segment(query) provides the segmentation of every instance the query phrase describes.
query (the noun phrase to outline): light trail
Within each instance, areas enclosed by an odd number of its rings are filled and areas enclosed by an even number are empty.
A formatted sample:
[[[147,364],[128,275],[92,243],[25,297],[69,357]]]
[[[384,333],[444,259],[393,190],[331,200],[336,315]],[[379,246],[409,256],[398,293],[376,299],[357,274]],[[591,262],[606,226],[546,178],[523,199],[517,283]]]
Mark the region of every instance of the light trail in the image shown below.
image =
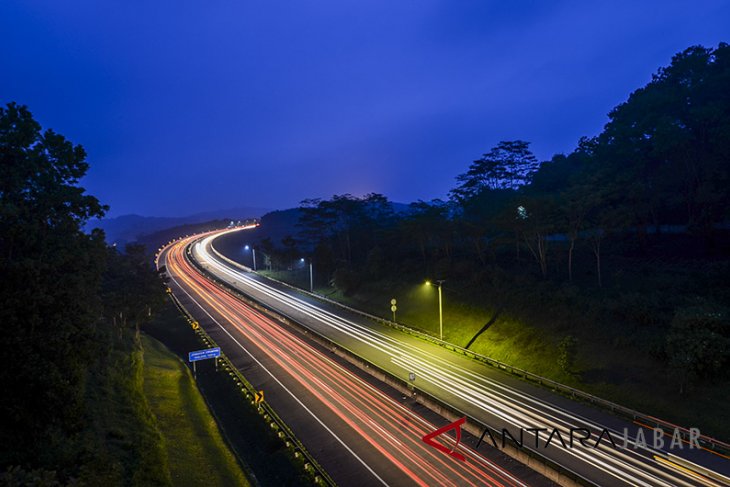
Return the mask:
[[[337,343],[339,336],[354,340],[371,350],[365,358],[389,371],[389,364],[400,366],[406,371],[416,373],[420,384],[426,383],[446,403],[455,396],[459,403],[451,404],[460,410],[465,402],[476,419],[489,423],[489,415],[494,416],[508,425],[545,428],[588,428],[597,437],[600,431],[606,429],[619,438],[624,434],[589,419],[469,370],[450,358],[442,358],[406,341],[393,337],[399,333],[386,334],[344,318],[265,284],[236,269],[210,248],[213,240],[226,232],[219,232],[203,239],[192,247],[196,260],[205,262],[206,269],[221,279],[256,297],[263,297],[268,304],[275,303],[325,326],[316,329]],[[659,451],[639,445],[630,439],[628,449],[614,449],[602,444],[597,448],[587,448],[579,445],[566,449],[558,444],[552,459],[560,463],[567,459],[583,467],[582,471],[598,471],[623,485],[640,486],[670,486],[721,485],[710,481],[698,481],[696,475],[670,468],[663,462],[656,462],[654,457]]]
[[[437,428],[424,419],[352,373],[274,321],[243,303],[237,298],[208,280],[185,260],[185,247],[189,240],[184,240],[171,246],[165,256],[168,271],[187,294],[197,302],[216,312],[229,327],[235,328],[301,386],[362,438],[389,463],[395,466],[417,485],[502,485],[521,486],[525,484],[472,449],[460,446],[468,458],[468,462],[459,462],[433,449],[421,441],[422,436]],[[367,465],[370,469],[377,470],[378,465]]]

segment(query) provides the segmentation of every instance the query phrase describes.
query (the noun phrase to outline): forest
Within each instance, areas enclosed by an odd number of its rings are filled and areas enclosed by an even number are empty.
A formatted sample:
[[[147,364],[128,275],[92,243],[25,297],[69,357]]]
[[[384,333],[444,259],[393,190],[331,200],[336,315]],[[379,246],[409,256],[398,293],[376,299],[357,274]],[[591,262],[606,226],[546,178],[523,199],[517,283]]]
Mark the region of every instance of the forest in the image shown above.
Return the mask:
[[[620,357],[645,356],[653,375],[667,386],[660,397],[669,406],[671,394],[701,393],[703,384],[716,391],[727,383],[730,360],[730,191],[730,46],[724,43],[715,48],[695,46],[675,55],[669,65],[658,70],[652,80],[611,111],[600,135],[580,138],[574,151],[539,162],[525,140],[501,141],[459,173],[447,199],[395,204],[379,193],[359,197],[348,194],[302,201],[299,209],[265,215],[256,236],[260,265],[272,269],[282,279],[297,271],[296,261],[305,256],[313,265],[316,287],[341,299],[388,317],[387,303],[392,295],[428,278],[445,280],[446,297],[492,314],[499,309],[507,317],[547,331],[547,339],[570,358],[583,349],[583,369],[588,370],[591,357],[619,356],[609,368],[626,376]],[[584,385],[592,379],[573,372],[573,358],[563,360],[561,380]],[[472,342],[453,331],[451,337],[462,346]],[[224,247],[239,246],[241,237],[232,237]],[[294,219],[295,223],[282,238],[282,227]],[[648,399],[633,402],[638,406],[654,406]],[[606,379],[618,384],[627,378]],[[247,258],[234,250],[237,259]]]
[[[581,139],[573,151],[538,162],[526,140],[503,140],[461,170],[447,199],[398,204],[379,194],[304,200],[298,209],[266,215],[252,245],[261,255],[259,265],[285,278],[304,271],[300,259],[311,261],[317,290],[387,317],[390,297],[399,296],[399,320],[433,333],[433,320],[408,309],[408,301],[425,279],[444,280],[446,339],[515,364],[621,402],[681,421],[709,427],[708,433],[729,437],[730,287],[730,46],[721,43],[717,48],[692,47],[680,53],[611,112],[602,133]],[[0,464],[8,480],[22,483],[165,484],[163,459],[154,422],[141,394],[141,351],[139,331],[165,303],[164,284],[144,246],[132,245],[123,250],[107,244],[101,231],[84,232],[85,224],[109,209],[78,185],[88,170],[85,150],[52,130],[43,130],[26,107],[12,103],[0,108],[0,311],[3,366],[0,370]],[[474,335],[496,314],[500,318],[485,335]],[[242,241],[228,241],[242,259]],[[677,395],[691,396],[692,401],[676,401]],[[498,350],[498,337],[509,346]]]
[[[27,107],[12,103],[0,108],[0,250],[0,321],[4,327],[0,339],[3,366],[0,371],[0,483],[7,485],[153,485],[170,483],[164,476],[166,458],[162,453],[159,435],[141,389],[142,354],[138,330],[166,302],[162,277],[153,269],[151,257],[141,245],[129,245],[123,252],[105,243],[103,231],[83,232],[83,225],[92,217],[101,217],[108,208],[78,185],[88,168],[84,149],[51,130],[42,130]]]

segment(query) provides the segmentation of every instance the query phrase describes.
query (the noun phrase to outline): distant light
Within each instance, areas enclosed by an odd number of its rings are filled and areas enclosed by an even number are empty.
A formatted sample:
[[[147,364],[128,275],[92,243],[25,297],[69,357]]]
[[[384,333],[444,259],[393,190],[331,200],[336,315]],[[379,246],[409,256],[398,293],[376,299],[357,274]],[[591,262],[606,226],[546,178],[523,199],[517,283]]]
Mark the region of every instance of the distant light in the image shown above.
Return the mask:
[[[249,245],[245,245],[244,248],[245,250],[249,250],[250,249]]]
[[[300,262],[304,262],[306,260],[304,258],[300,258]]]
[[[429,286],[430,284],[431,286],[431,282],[430,280],[426,280],[425,283],[425,285]]]

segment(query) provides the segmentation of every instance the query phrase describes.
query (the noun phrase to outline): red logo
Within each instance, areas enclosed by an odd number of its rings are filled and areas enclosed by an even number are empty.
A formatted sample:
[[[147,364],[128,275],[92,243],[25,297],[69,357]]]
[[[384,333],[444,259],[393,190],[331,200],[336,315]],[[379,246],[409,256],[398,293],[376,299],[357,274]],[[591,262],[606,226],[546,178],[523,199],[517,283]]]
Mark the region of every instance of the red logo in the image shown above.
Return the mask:
[[[459,444],[461,437],[461,425],[465,423],[467,417],[464,417],[450,424],[436,430],[424,436],[422,439],[425,443],[461,461],[465,461],[465,456],[455,451]],[[456,442],[454,446],[451,450],[439,443],[438,443],[432,439],[454,428],[456,432]]]

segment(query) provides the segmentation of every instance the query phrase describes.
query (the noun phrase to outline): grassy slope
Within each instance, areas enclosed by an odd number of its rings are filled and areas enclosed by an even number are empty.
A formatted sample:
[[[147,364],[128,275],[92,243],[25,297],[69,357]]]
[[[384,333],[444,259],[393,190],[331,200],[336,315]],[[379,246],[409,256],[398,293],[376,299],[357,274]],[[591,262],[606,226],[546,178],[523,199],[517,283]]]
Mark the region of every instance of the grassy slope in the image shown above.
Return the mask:
[[[82,439],[85,452],[79,478],[88,485],[129,485],[138,486],[171,485],[167,463],[167,458],[154,415],[150,409],[143,392],[143,365],[142,351],[137,338],[129,331],[116,341],[100,366],[91,374],[87,389],[89,419]]]
[[[225,428],[226,438],[242,463],[247,474],[261,485],[296,486],[310,485],[312,482],[278,437],[251,404],[242,396],[240,388],[233,382],[227,373],[215,372],[211,360],[198,363],[196,381],[219,422]],[[145,326],[145,332],[162,343],[181,360],[186,360],[188,351],[203,348],[198,337],[187,322],[170,302],[155,320]]]
[[[680,396],[675,385],[661,364],[651,358],[645,345],[632,345],[632,331],[621,328],[606,330],[595,327],[582,329],[573,325],[562,309],[546,309],[538,324],[529,324],[512,317],[506,311],[470,348],[476,352],[638,410],[682,425],[699,427],[705,433],[723,439],[730,438],[730,404],[727,383],[698,385],[688,395]],[[347,297],[329,288],[316,289],[319,293],[359,309],[390,319],[390,298],[396,298],[398,302],[397,321],[438,336],[438,301],[436,289],[421,284],[411,285],[384,280],[363,285],[354,296]],[[471,338],[492,316],[488,297],[477,303],[473,297],[454,289],[457,283],[448,283],[444,289],[444,340],[464,347]],[[578,360],[571,374],[565,373],[557,364],[557,344],[567,334],[574,334],[579,340]],[[300,273],[275,272],[271,276],[304,287]],[[570,312],[581,314],[578,307]]]
[[[196,386],[187,367],[161,343],[146,335],[142,335],[142,343],[145,351],[144,376],[144,390],[152,410],[156,416],[159,428],[164,438],[169,464],[170,474],[174,485],[202,485],[219,486],[250,485],[232,453],[224,441],[214,419]]]

